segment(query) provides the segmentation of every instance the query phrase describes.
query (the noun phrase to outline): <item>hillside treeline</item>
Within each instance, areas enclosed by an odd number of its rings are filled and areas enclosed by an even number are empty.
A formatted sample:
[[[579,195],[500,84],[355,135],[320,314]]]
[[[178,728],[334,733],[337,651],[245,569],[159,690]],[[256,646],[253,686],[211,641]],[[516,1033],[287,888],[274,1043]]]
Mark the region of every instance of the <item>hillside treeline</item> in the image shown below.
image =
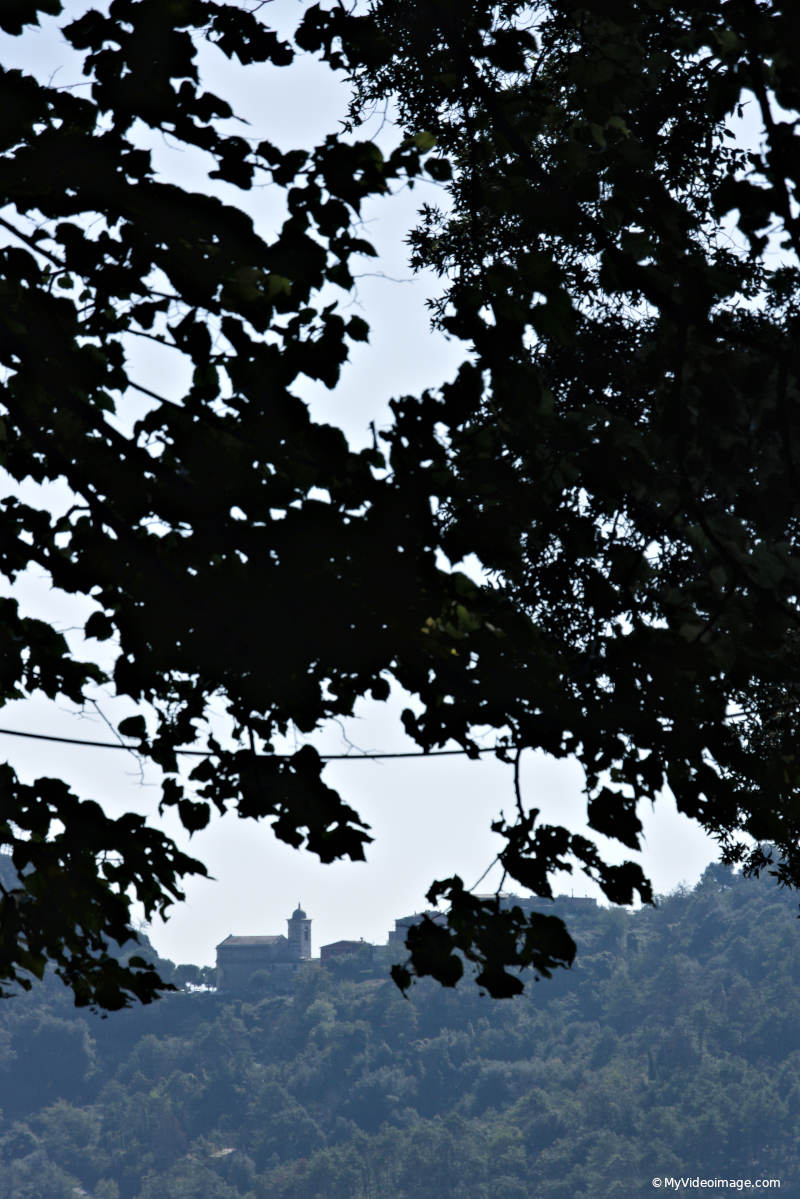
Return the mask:
[[[73,1009],[65,988],[55,978],[0,1005],[0,1199],[525,1199],[606,1199],[650,1193],[656,1175],[781,1179],[783,1193],[799,1193],[800,1155],[796,1131],[800,1117],[800,937],[796,896],[713,865],[694,891],[681,890],[636,913],[601,908],[575,913],[570,924],[580,947],[575,966],[505,1002],[481,997],[473,985],[450,991],[420,983],[407,1001],[387,978],[388,956],[343,958],[330,969],[311,962],[288,985],[260,976],[252,993],[236,997],[187,989],[151,1005],[102,1017]],[[196,968],[159,963],[180,985],[203,978]]]

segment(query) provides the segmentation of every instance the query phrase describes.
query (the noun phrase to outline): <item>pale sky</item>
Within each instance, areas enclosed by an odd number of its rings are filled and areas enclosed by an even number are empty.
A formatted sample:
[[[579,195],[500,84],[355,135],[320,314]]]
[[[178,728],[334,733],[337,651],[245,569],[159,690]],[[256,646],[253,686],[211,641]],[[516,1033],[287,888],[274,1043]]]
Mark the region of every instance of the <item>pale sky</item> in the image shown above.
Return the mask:
[[[328,940],[360,938],[382,944],[396,917],[426,908],[425,893],[432,880],[457,873],[470,885],[481,876],[501,845],[488,826],[503,811],[513,808],[512,770],[489,756],[477,762],[451,757],[382,762],[332,762],[324,775],[373,829],[367,862],[326,865],[275,840],[269,826],[227,815],[189,841],[174,819],[158,820],[159,772],[120,750],[59,746],[0,735],[0,749],[25,781],[47,774],[65,778],[82,797],[98,799],[110,813],[138,810],[176,836],[181,846],[204,861],[215,880],[189,882],[186,903],[175,907],[168,924],[156,923],[147,930],[158,951],[176,961],[213,964],[215,945],[228,934],[286,933],[285,922],[299,899],[311,918],[314,953]],[[340,425],[354,444],[367,443],[369,422],[386,425],[389,399],[437,385],[452,375],[465,354],[464,346],[430,332],[424,301],[438,286],[431,276],[404,283],[410,276],[402,240],[422,199],[442,199],[441,189],[431,183],[370,204],[364,234],[380,249],[380,261],[365,259],[356,294],[348,302],[372,325],[369,345],[357,346],[335,392],[310,386],[303,392],[316,418]],[[328,69],[308,60],[286,69],[232,66],[212,51],[204,62],[205,83],[252,123],[247,135],[271,140],[283,148],[311,144],[336,129],[347,104],[347,89]],[[695,881],[715,853],[714,844],[665,797],[653,811],[642,810],[646,847],[641,859],[659,894]],[[36,698],[8,705],[0,714],[0,727],[100,740],[114,740],[102,717],[116,723],[136,709],[98,692],[97,705],[80,712]],[[542,819],[584,829],[585,804],[579,767],[528,751],[522,760],[523,797],[542,810]],[[365,702],[345,728],[333,726],[312,738],[321,751],[346,753],[349,739],[358,750],[389,751],[416,748],[403,734],[397,715],[409,699],[394,695],[386,705]],[[0,35],[1,60],[70,86],[81,81],[72,54],[57,32],[58,22],[44,21],[45,28],[18,40]],[[12,589],[28,614],[49,619],[65,631],[82,626],[89,608],[51,589],[46,579],[30,575]],[[140,383],[180,396],[182,370],[167,354],[136,346],[134,375]],[[220,184],[214,189],[226,199],[243,203],[266,236],[280,218],[280,197],[275,188],[243,193]],[[158,147],[158,166],[188,188],[206,188],[200,164],[165,144]],[[280,0],[268,9],[272,20],[295,22],[303,4]],[[557,889],[597,895],[587,878],[577,875],[557,879]],[[142,413],[141,401],[128,394],[119,410],[125,426]],[[600,838],[616,862],[635,855]],[[76,17],[92,5],[66,0],[66,13]],[[496,869],[479,886],[483,893],[500,882]],[[41,502],[57,504],[62,497],[51,491]],[[381,133],[382,142],[392,144],[390,124]],[[38,493],[26,488],[29,501]]]

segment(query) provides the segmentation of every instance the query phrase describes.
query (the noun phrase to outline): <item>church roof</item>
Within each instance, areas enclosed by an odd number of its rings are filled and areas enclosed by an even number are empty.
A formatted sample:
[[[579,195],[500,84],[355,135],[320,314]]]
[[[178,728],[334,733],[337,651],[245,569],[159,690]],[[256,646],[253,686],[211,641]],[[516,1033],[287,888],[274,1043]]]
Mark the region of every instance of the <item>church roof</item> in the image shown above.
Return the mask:
[[[227,946],[244,946],[275,945],[286,941],[286,937],[282,935],[246,936],[238,936],[230,935],[219,944]]]
[[[292,914],[291,919],[307,919],[306,913],[299,905]]]

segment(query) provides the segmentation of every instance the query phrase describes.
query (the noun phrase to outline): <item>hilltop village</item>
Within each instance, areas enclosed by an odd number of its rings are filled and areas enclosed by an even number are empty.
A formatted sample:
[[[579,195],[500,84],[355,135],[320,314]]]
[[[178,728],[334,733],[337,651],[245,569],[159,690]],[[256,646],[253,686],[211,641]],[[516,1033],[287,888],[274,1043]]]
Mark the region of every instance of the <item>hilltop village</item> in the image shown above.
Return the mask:
[[[262,971],[267,971],[271,977],[292,973],[303,963],[312,959],[311,919],[299,904],[287,920],[287,934],[229,935],[216,946],[216,984],[219,991],[233,992],[248,988],[258,981],[257,976]],[[550,901],[535,897],[523,898],[512,894],[500,897],[503,904],[519,906],[525,911],[559,908],[596,907],[596,899],[561,895]],[[323,964],[335,958],[355,954],[370,956],[380,947],[362,940],[343,939],[321,946],[318,960]],[[426,916],[437,922],[444,922],[444,914],[436,910],[397,918],[387,937],[387,944],[404,943],[409,928]]]

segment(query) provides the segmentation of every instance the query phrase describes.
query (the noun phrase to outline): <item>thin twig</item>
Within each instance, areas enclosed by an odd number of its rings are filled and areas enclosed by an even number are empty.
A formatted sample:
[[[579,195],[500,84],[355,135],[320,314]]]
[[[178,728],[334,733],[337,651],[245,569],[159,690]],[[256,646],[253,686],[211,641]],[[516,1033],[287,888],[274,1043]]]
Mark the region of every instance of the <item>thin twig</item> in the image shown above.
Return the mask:
[[[116,727],[103,712],[96,700],[90,698],[90,702],[94,707],[100,717],[117,739],[121,746],[129,751],[136,761],[141,781],[144,785],[145,779],[141,753],[132,746],[125,742],[119,733]]]

